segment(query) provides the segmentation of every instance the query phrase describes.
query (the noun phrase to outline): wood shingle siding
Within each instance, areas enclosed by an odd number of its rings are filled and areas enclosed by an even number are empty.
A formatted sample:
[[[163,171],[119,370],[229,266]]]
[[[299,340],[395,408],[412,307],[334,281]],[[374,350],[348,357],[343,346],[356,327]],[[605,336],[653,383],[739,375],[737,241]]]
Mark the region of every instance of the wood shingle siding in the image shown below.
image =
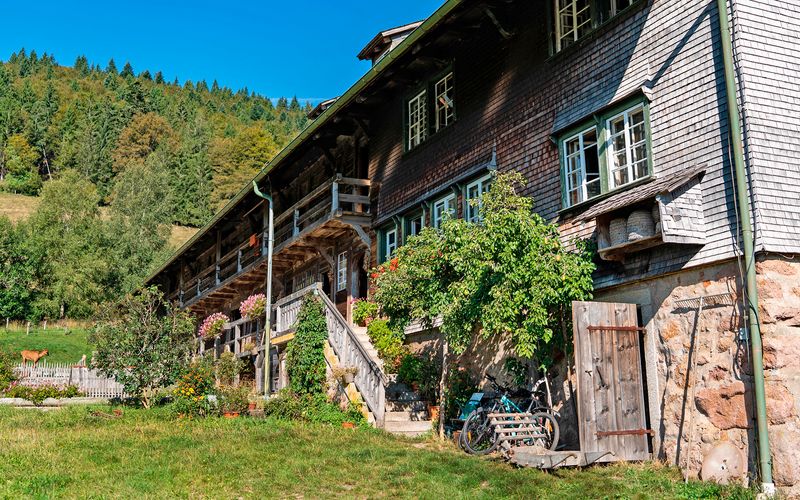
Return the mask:
[[[800,1],[792,0],[777,2],[762,0],[736,0],[733,9],[734,30],[736,34],[734,50],[739,67],[740,90],[745,110],[745,150],[747,165],[751,170],[751,181],[753,190],[757,246],[771,252],[800,253]]]
[[[631,257],[624,269],[606,265],[596,274],[596,285],[600,288],[733,257],[738,235],[728,154],[727,123],[715,4],[703,1],[652,1],[639,3],[580,42],[551,57],[548,51],[544,7],[536,3],[515,4],[517,35],[509,41],[501,39],[490,25],[478,34],[453,45],[453,52],[439,56],[453,61],[459,115],[455,123],[410,153],[402,152],[402,98],[389,100],[378,115],[373,139],[370,175],[381,182],[377,218],[383,220],[402,211],[410,200],[420,197],[433,186],[445,187],[459,174],[484,161],[496,150],[498,171],[521,171],[529,181],[524,193],[534,198],[537,211],[548,219],[560,222],[564,240],[593,235],[593,222],[573,222],[569,210],[561,214],[562,194],[558,149],[552,135],[637,94],[649,100],[653,168],[655,177],[673,175],[700,164],[708,166],[702,181],[704,226],[707,242],[704,246],[665,245]],[[788,179],[798,174],[796,169],[783,175]],[[800,196],[793,200],[800,214]],[[800,191],[800,178],[791,187]],[[763,182],[780,183],[780,177]],[[750,154],[764,153],[756,147]],[[800,227],[800,215],[794,219]]]

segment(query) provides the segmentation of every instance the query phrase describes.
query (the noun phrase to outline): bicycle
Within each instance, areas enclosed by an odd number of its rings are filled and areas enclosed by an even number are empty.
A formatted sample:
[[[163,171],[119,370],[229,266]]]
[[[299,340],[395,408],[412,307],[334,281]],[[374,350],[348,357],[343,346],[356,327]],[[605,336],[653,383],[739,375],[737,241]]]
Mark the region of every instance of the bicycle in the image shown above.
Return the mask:
[[[515,413],[531,415],[523,425],[527,428],[532,426],[536,433],[535,437],[522,440],[523,444],[539,446],[552,451],[557,447],[560,431],[556,417],[557,413],[548,406],[544,406],[537,396],[537,390],[542,381],[538,381],[530,395],[530,400],[524,412],[509,396],[513,392],[508,388],[501,386],[493,376],[487,375],[489,382],[501,396],[490,399],[492,405],[488,408],[481,406],[471,413],[464,423],[461,436],[464,449],[470,454],[483,455],[493,452],[499,444],[495,430],[495,426],[490,415],[501,413],[510,414]],[[549,399],[549,385],[544,378],[546,390],[546,395]]]

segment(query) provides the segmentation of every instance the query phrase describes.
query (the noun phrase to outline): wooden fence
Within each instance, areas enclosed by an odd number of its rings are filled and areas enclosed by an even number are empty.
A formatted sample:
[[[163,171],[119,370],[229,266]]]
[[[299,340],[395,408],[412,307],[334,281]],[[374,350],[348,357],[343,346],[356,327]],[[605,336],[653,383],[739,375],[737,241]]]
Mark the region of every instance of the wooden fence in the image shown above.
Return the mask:
[[[22,364],[17,365],[14,369],[15,374],[18,378],[21,385],[32,387],[51,385],[61,387],[72,385],[76,386],[80,392],[84,393],[86,397],[99,398],[115,398],[125,396],[123,385],[116,382],[113,378],[105,377],[96,370],[83,366],[60,363],[48,363],[42,360],[35,368],[30,364],[26,365]]]

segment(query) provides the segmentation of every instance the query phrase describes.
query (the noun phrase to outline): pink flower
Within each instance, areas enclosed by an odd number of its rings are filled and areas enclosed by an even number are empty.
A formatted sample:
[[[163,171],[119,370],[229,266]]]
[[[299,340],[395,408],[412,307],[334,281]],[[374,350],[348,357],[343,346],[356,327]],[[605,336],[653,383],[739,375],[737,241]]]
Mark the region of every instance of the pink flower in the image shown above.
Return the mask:
[[[229,317],[219,311],[205,318],[199,329],[199,337],[205,339],[218,338],[222,332],[225,324],[230,321]]]
[[[239,309],[241,316],[248,319],[253,320],[257,319],[264,315],[266,310],[266,296],[263,294],[253,294],[242,302]]]

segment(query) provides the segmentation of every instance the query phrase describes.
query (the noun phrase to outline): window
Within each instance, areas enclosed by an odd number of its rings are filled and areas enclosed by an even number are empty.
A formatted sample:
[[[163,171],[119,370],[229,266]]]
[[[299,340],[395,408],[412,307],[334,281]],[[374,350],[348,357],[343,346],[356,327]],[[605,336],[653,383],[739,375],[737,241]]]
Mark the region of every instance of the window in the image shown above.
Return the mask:
[[[491,173],[467,185],[466,190],[466,220],[476,223],[481,221],[480,213],[481,203],[480,199],[489,189],[492,182]],[[478,200],[477,205],[473,203],[473,200]]]
[[[384,254],[386,259],[392,256],[392,255],[396,250],[398,246],[398,233],[397,228],[393,228],[388,230],[384,233]]]
[[[424,82],[423,87],[406,100],[405,117],[405,150],[410,151],[424,142],[431,135],[443,129],[455,121],[454,87],[454,74],[451,70],[443,74]]]
[[[597,127],[592,127],[566,139],[563,143],[563,156],[565,164],[565,176],[567,202],[570,206],[587,200],[601,193],[601,185],[597,138]]]
[[[450,217],[456,217],[456,199],[455,194],[450,194],[436,201],[433,206],[431,219],[432,227],[436,228],[440,228],[446,214],[449,214]]]
[[[651,160],[650,156],[648,112],[647,104],[641,100],[637,103],[616,109],[597,117],[595,122],[585,124],[564,135],[559,142],[562,170],[564,207],[569,207],[583,202],[610,190],[618,188],[647,177],[651,174]]]
[[[551,0],[554,14],[553,24],[554,40],[554,50],[557,52],[571,45],[605,22],[609,20],[637,2],[637,0]]]
[[[613,187],[619,187],[649,175],[648,160],[648,150],[645,121],[645,114],[643,105],[637,105],[607,120],[607,127],[609,135],[608,144],[608,161],[611,169],[610,176]]]
[[[408,101],[407,122],[408,129],[407,132],[407,150],[410,150],[422,143],[427,137],[427,116],[426,100],[427,92],[424,90]]]
[[[420,212],[416,214],[408,217],[407,219],[406,236],[414,236],[419,234],[424,226],[423,218],[423,214]]]
[[[587,34],[592,29],[592,19],[591,4],[590,0],[555,0],[555,15],[556,51],[563,49]]]
[[[338,254],[337,261],[337,284],[336,291],[338,292],[342,291],[346,289],[347,281],[347,253],[343,252]]]
[[[454,112],[453,93],[453,73],[451,72],[436,83],[434,88],[435,104],[434,102],[435,116],[435,131],[438,131],[453,122],[455,116]]]

